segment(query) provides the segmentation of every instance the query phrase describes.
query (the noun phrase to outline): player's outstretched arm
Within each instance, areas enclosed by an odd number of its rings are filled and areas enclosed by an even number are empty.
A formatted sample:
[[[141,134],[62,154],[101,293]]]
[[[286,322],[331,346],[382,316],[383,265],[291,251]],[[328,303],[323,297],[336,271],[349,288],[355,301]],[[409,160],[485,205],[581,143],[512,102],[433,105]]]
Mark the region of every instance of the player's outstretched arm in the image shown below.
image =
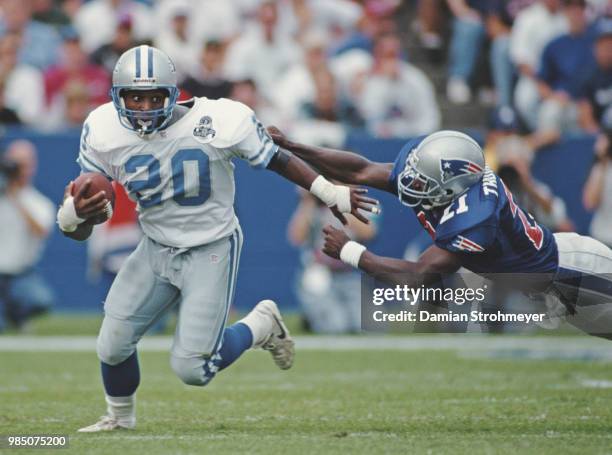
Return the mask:
[[[348,224],[344,214],[350,213],[365,224],[369,223],[369,219],[362,214],[360,210],[370,211],[379,214],[378,201],[364,195],[368,191],[362,188],[352,188],[333,184],[318,174],[301,159],[288,153],[283,150],[279,150],[270,161],[267,168],[281,175],[288,180],[308,190],[326,204],[334,214],[343,224]]]
[[[413,287],[437,281],[440,274],[446,274],[455,272],[460,268],[461,263],[458,255],[442,249],[434,245],[428,248],[421,256],[417,262],[413,262],[400,259],[379,256],[369,251],[362,245],[351,240],[344,231],[336,229],[331,226],[326,226],[323,230],[325,237],[323,252],[330,256],[362,270],[371,276],[381,281],[393,284],[406,284]]]
[[[281,147],[291,152],[318,169],[325,176],[349,184],[369,186],[396,194],[396,189],[388,182],[393,167],[393,163],[381,163],[373,162],[355,153],[305,145],[291,141],[277,128],[272,126],[267,129],[275,143]]]
[[[74,183],[72,181],[66,186],[65,190],[63,203],[58,212],[57,219],[58,224],[63,234],[68,237],[78,241],[84,241],[91,235],[94,225],[93,220],[101,216],[106,216],[105,208],[108,203],[105,193],[101,191],[89,198],[84,197],[91,184],[91,180],[87,180],[81,187],[75,196],[71,196]]]

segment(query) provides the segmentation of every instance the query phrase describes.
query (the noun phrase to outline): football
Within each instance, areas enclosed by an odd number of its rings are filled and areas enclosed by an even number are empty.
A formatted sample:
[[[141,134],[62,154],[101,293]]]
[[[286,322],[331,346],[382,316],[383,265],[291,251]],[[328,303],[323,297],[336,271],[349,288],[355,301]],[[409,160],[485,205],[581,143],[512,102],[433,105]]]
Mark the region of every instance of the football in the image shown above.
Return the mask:
[[[87,172],[89,173],[84,173],[74,180],[72,191],[73,196],[77,194],[81,188],[87,181],[91,180],[91,184],[85,193],[85,197],[89,198],[101,191],[106,192],[106,198],[110,201],[110,205],[106,208],[106,216],[102,216],[91,220],[94,224],[100,224],[106,221],[112,217],[115,201],[115,193],[111,182],[103,174],[95,172]]]

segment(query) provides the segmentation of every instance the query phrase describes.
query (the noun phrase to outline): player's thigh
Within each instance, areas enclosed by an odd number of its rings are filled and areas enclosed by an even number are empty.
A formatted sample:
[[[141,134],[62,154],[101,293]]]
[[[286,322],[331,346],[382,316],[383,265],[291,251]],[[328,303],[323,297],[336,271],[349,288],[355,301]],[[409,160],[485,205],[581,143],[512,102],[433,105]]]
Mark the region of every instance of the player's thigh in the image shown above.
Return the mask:
[[[104,307],[105,314],[98,338],[98,353],[102,360],[112,364],[130,355],[138,341],[150,326],[168,309],[175,304],[179,296],[178,289],[156,275],[152,269],[149,250],[152,246],[147,239],[143,239],[135,251],[131,254],[122,267],[114,281],[108,294]]]
[[[568,322],[590,334],[608,337],[612,334],[612,250],[600,242],[590,237],[582,236],[572,233],[554,234],[559,250],[560,281],[557,285],[575,304],[574,313],[567,317]],[[565,274],[566,279],[562,279]]]
[[[240,232],[237,231],[229,237],[191,251],[188,263],[184,264],[183,275],[183,285],[181,289],[181,302],[172,351],[173,356],[182,357],[208,356],[215,352],[219,344],[233,297],[238,270],[242,238]]]

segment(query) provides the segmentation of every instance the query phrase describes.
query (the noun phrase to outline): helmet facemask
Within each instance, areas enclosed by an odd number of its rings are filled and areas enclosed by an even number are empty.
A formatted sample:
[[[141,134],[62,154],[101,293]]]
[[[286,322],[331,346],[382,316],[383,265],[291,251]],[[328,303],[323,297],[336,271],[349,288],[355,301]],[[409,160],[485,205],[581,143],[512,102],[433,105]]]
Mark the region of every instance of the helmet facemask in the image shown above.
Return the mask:
[[[406,164],[405,170],[398,175],[398,195],[401,203],[410,207],[422,206],[426,210],[446,205],[452,200],[454,194],[446,194],[435,179],[429,177],[418,170],[416,166],[418,160],[413,153]]]
[[[111,90],[111,95],[121,123],[124,127],[136,131],[140,136],[151,134],[166,127],[171,118],[178,96],[178,89],[174,86],[159,86],[135,89],[135,87],[114,86]],[[148,91],[157,90],[164,90],[166,94],[162,108],[147,111],[128,109],[125,104],[124,91],[133,91],[136,90]]]

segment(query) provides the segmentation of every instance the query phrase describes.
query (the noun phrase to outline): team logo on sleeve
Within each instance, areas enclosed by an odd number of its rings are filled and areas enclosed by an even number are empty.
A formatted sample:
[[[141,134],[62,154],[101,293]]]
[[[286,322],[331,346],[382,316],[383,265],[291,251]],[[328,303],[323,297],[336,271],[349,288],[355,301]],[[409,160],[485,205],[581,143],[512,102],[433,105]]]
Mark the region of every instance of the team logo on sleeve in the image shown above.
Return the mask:
[[[483,169],[478,165],[468,160],[460,159],[440,159],[440,165],[442,178],[442,182],[444,183],[455,177],[462,175],[477,174],[482,173]]]
[[[202,116],[197,125],[194,127],[193,134],[199,141],[204,143],[212,141],[216,135],[216,131],[212,127],[212,118],[209,116]]]
[[[452,246],[461,251],[476,253],[484,252],[486,250],[482,246],[475,242],[465,237],[459,235],[452,241]]]

